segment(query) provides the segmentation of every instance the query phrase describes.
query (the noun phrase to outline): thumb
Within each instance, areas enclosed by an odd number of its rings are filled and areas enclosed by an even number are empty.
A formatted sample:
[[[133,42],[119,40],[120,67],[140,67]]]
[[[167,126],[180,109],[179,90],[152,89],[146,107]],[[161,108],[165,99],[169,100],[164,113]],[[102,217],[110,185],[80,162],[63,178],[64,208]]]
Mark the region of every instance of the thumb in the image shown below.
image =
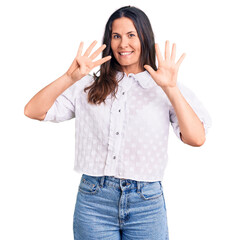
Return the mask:
[[[149,65],[144,65],[144,68],[149,72],[151,76],[155,74],[155,70]]]

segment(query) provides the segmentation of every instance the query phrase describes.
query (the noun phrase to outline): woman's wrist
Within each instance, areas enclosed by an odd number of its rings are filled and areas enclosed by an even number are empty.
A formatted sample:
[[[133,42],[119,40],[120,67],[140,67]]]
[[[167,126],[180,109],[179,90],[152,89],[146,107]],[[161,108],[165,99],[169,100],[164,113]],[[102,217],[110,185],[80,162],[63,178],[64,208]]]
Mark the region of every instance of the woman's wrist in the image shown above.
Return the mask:
[[[172,100],[176,95],[180,93],[180,91],[177,85],[173,87],[162,87],[162,89],[170,100]]]

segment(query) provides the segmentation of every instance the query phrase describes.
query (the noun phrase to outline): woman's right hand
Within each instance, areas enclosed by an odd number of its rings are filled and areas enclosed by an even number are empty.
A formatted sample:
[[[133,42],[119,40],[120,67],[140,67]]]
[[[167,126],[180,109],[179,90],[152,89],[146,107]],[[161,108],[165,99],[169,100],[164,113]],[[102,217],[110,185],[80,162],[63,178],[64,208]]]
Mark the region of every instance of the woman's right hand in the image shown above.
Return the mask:
[[[96,45],[97,41],[94,41],[88,48],[85,52],[83,56],[82,57],[82,52],[84,43],[82,42],[80,43],[78,51],[76,56],[70,67],[66,73],[73,81],[77,81],[88,74],[94,68],[110,60],[112,56],[107,56],[98,60],[94,62],[93,61],[106,47],[105,43],[94,52],[94,53],[89,56],[91,52],[95,45]]]

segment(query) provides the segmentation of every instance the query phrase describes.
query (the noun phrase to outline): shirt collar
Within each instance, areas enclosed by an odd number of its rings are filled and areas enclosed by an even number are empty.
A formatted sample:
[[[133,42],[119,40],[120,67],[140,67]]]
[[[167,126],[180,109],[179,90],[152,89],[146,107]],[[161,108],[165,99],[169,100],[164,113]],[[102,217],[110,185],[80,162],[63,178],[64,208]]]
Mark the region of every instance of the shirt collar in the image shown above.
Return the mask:
[[[156,86],[157,86],[156,82],[154,81],[148,71],[145,70],[145,71],[135,74],[131,73],[127,75],[124,72],[124,77],[133,77],[133,79],[137,81],[141,87],[146,88],[150,88]],[[121,77],[123,74],[122,72],[118,72],[118,77]]]

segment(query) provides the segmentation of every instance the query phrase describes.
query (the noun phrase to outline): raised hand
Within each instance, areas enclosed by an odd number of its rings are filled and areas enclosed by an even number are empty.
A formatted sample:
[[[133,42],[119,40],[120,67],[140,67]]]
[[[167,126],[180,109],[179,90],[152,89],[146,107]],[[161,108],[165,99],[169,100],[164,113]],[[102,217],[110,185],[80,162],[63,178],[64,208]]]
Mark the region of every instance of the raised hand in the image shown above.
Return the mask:
[[[97,42],[98,41],[94,41],[88,48],[85,52],[83,56],[82,57],[82,52],[84,43],[82,42],[80,43],[78,51],[76,56],[70,67],[67,72],[67,75],[71,77],[73,81],[77,81],[88,74],[94,68],[102,64],[111,59],[111,56],[107,56],[98,60],[94,62],[93,61],[106,47],[105,43],[100,47],[93,53],[90,55],[93,49]]]
[[[181,64],[186,54],[184,53],[175,64],[176,50],[176,44],[174,43],[172,47],[172,52],[170,57],[169,43],[168,39],[165,44],[165,58],[164,60],[160,51],[159,46],[158,44],[155,44],[155,48],[158,62],[158,68],[156,72],[152,67],[148,65],[144,65],[144,67],[151,75],[153,79],[158,85],[164,89],[170,87],[175,87],[177,82],[177,76],[180,64]]]

